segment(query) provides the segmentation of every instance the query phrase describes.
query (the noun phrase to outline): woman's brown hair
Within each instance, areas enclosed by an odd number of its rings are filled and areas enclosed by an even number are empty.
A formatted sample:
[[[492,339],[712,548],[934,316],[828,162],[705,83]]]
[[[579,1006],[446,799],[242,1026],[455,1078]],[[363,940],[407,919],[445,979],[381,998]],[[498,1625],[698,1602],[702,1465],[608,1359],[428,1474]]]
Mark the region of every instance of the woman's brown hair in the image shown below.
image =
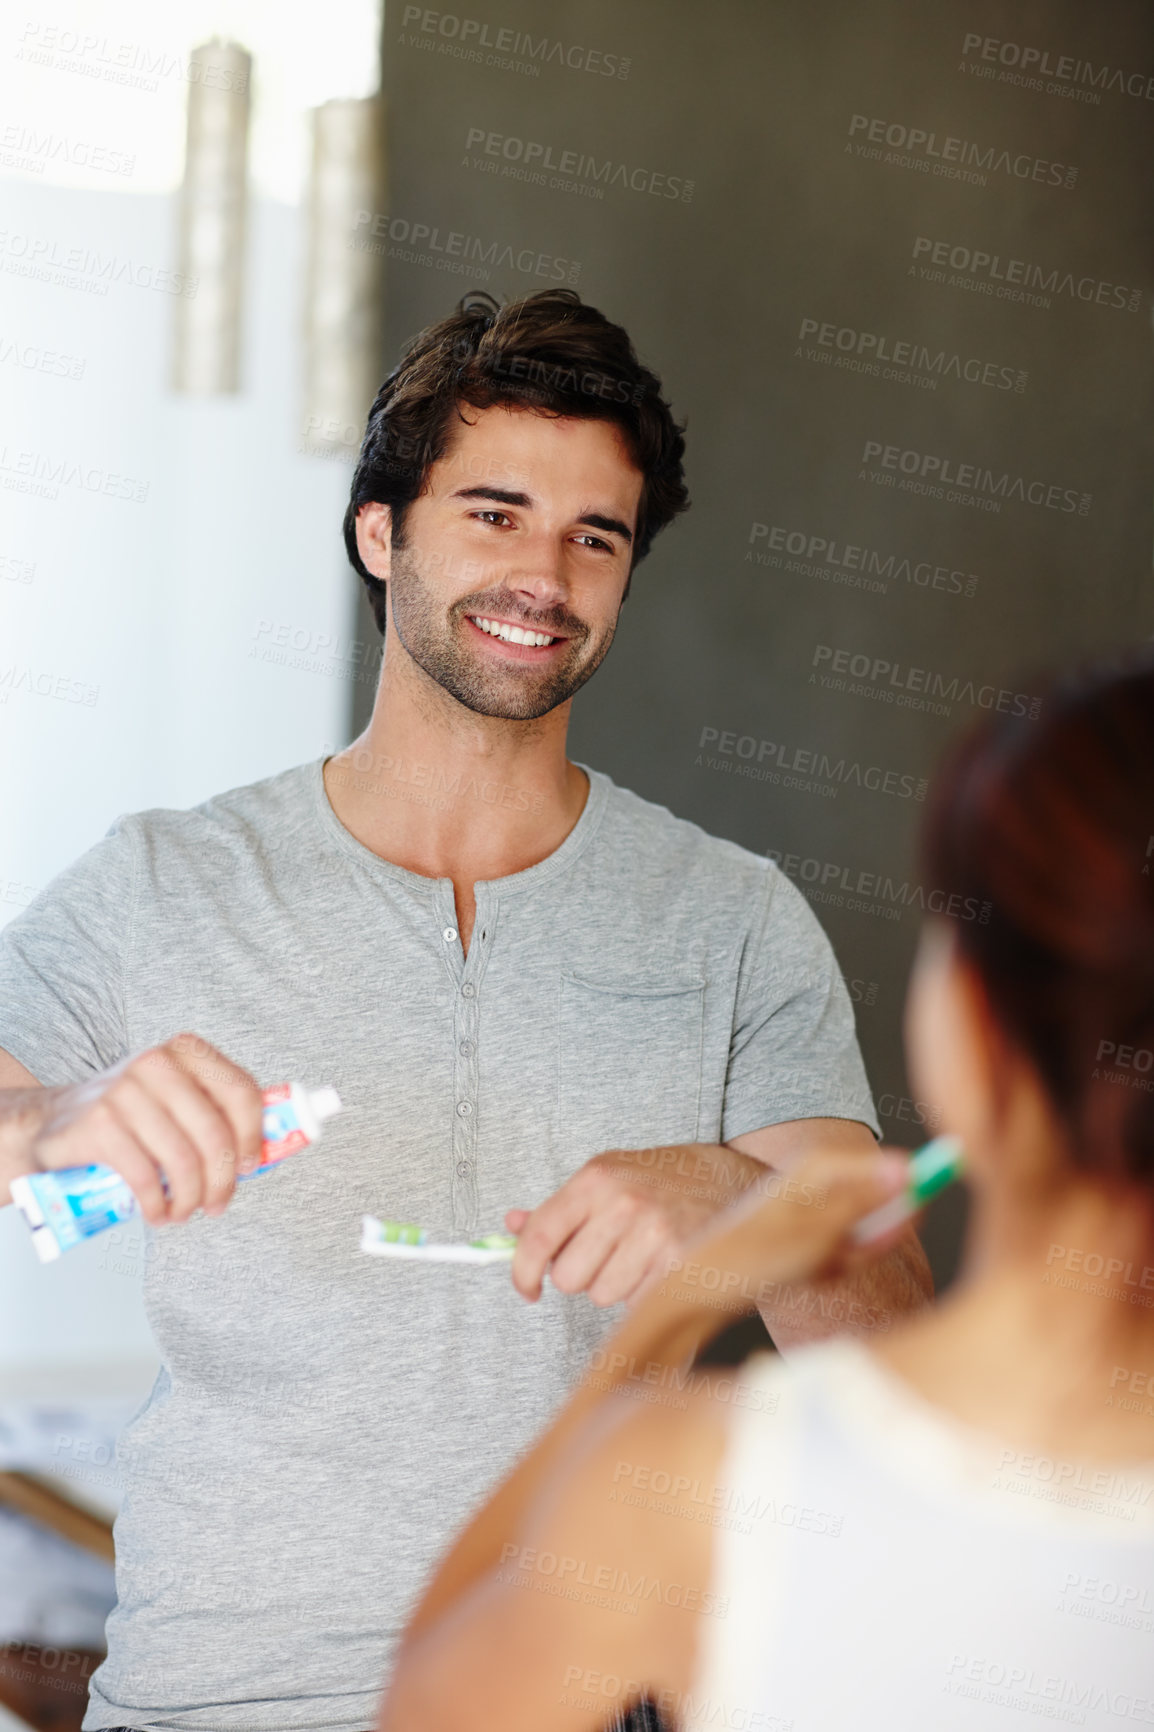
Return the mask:
[[[953,746],[933,783],[921,845],[926,879],[990,904],[989,921],[956,923],[961,957],[974,969],[1000,1031],[1034,1068],[1067,1135],[1077,1165],[1127,1182],[1154,1180],[1154,662],[1147,652],[1044,681],[1040,720],[992,716]]]

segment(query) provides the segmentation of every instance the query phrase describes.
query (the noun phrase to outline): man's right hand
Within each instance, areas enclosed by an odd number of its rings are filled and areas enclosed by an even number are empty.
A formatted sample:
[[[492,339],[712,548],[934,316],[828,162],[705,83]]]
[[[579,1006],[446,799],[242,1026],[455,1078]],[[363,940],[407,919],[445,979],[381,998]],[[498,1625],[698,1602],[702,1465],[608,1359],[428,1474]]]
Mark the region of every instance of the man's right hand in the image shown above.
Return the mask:
[[[261,1160],[262,1095],[256,1079],[198,1036],[184,1032],[80,1083],[20,1093],[22,1135],[11,1172],[60,1169],[96,1163],[113,1167],[132,1187],[145,1219],[153,1225],[186,1221],[198,1207],[211,1215],[222,1214],[232,1195],[237,1173],[251,1171]]]

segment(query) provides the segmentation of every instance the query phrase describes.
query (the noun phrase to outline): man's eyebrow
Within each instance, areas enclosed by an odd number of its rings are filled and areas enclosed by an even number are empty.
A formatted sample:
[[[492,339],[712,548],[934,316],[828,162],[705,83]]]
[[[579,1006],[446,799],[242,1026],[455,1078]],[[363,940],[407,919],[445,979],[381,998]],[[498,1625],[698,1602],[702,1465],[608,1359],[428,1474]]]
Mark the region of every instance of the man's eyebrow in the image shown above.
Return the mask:
[[[627,545],[631,545],[633,541],[633,533],[623,521],[592,512],[586,512],[579,517],[578,522],[584,525],[621,536]]]
[[[465,500],[486,500],[521,508],[531,508],[534,502],[530,494],[487,486],[474,486],[455,490],[449,497]],[[633,533],[622,520],[591,511],[581,513],[577,521],[582,525],[619,535],[627,545],[632,545]]]
[[[506,490],[487,486],[475,486],[457,490],[449,497],[464,499],[487,499],[522,508],[530,508],[533,502],[531,496],[523,492]]]

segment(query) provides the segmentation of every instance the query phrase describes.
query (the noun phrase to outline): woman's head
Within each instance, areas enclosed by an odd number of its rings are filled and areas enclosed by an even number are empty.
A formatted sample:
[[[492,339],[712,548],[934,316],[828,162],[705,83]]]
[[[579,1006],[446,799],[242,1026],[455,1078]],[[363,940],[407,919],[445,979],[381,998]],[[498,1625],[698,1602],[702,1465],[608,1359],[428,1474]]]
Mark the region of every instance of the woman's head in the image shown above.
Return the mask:
[[[924,880],[947,888],[988,918],[934,921],[925,934],[911,993],[907,1028],[915,1088],[939,1110],[943,1127],[978,1140],[990,1125],[1004,1127],[1026,1090],[1057,1133],[1065,1159],[1088,1176],[1154,1186],[1154,660],[1145,656],[1048,681],[1039,720],[993,716],[954,746],[935,779],[923,835]]]

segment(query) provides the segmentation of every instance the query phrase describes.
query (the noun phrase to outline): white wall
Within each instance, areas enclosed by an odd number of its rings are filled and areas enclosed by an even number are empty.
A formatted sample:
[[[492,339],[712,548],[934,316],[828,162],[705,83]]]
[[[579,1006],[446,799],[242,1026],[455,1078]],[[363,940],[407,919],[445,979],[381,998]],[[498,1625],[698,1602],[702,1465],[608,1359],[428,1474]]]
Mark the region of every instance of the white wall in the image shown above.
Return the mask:
[[[276,79],[278,9],[254,1],[216,8],[213,19],[255,51],[253,159],[258,166],[249,233],[243,389],[235,398],[196,402],[167,389],[172,296],[147,285],[174,265],[175,196],[186,86],[174,75],[150,91],[83,76],[66,60],[2,70],[0,89],[17,130],[34,119],[43,137],[116,147],[136,158],[131,176],[100,174],[43,151],[40,169],[6,153],[0,240],[0,840],[0,925],[122,812],[154,805],[184,806],[341,745],[348,739],[354,585],[339,538],[349,466],[303,454],[299,351],[305,103],[373,88],[373,0],[352,0],[331,9],[328,51],[313,52],[303,23],[294,31],[295,70]],[[18,1382],[30,1368],[105,1367],[111,1384],[153,1355],[131,1235],[113,1257],[99,1239],[42,1268],[14,1209],[0,1210],[0,1374]],[[204,4],[178,5],[162,13],[114,0],[100,20],[112,48],[121,36],[186,50],[204,37]],[[343,79],[330,42],[344,31],[359,55],[356,73]],[[294,665],[259,658],[280,633]],[[85,479],[42,479],[65,462]],[[66,24],[72,8],[57,6],[43,16]]]

